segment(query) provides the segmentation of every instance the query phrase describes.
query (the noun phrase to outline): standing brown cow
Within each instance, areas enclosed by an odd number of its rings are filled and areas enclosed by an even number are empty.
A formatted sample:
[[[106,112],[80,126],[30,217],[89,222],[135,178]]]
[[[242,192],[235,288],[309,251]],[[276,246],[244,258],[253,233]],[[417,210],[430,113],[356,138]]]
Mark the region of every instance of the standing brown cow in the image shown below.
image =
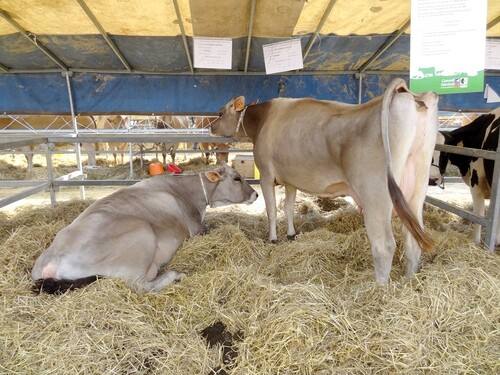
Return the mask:
[[[155,123],[155,127],[158,129],[168,129],[176,130],[183,129],[189,129],[189,118],[186,116],[160,116]],[[167,143],[163,142],[157,144],[162,152],[163,162],[166,165],[166,153],[169,152],[173,164],[175,164],[176,151],[180,145],[177,143]]]
[[[203,151],[203,155],[205,156],[205,164],[209,165],[210,161],[210,154],[215,152],[216,159],[217,165],[223,162],[227,163],[229,158],[229,153],[223,151],[229,149],[231,144],[229,143],[203,142],[198,144],[198,148]],[[203,117],[201,118],[197,118],[195,122],[195,127],[201,129],[209,129],[211,124],[218,118],[216,117]]]
[[[438,96],[431,92],[416,94],[411,93],[402,79],[394,79],[384,94],[364,104],[354,105],[324,100],[279,98],[260,104],[245,106],[244,97],[234,98],[220,110],[220,116],[210,127],[214,134],[241,140],[250,139],[254,145],[254,160],[260,172],[260,180],[270,225],[269,240],[277,241],[275,184],[285,185],[285,212],[288,223],[287,237],[294,238],[296,234],[293,222],[294,204],[297,189],[323,197],[352,196],[362,210],[375,266],[375,280],[387,284],[396,245],[392,230],[391,219],[394,209],[403,222],[404,247],[407,260],[407,277],[417,272],[422,249],[432,249],[433,241],[423,228],[422,210],[429,178],[429,171],[437,133]]]
[[[111,129],[116,130],[121,129],[125,129],[126,119],[119,115],[112,116],[96,116],[96,130],[107,130]],[[110,142],[106,142],[104,145],[106,151],[113,150],[114,165],[117,166],[117,153],[120,152],[121,160],[122,165],[124,161],[124,151],[127,147],[128,143]],[[106,154],[106,159],[108,158],[108,154]]]

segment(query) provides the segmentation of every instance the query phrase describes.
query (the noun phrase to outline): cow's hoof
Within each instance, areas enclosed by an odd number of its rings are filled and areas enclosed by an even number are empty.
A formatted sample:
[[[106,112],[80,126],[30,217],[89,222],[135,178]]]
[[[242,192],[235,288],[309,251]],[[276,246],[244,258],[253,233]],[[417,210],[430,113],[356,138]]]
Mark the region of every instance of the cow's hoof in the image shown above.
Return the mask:
[[[175,272],[174,277],[174,283],[180,282],[183,278],[187,276],[187,274],[183,272],[180,272],[176,270],[171,270]]]
[[[273,244],[277,244],[278,242],[278,240],[276,239],[270,240],[270,243]]]
[[[294,241],[296,238],[296,234],[292,235],[287,235],[287,239],[290,241]]]

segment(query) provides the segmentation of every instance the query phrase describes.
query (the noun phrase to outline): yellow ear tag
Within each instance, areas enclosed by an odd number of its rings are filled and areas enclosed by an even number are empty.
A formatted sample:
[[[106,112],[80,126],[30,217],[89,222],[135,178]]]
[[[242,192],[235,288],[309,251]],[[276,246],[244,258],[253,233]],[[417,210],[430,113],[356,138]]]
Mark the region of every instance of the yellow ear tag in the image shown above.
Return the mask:
[[[233,103],[233,107],[235,110],[236,111],[242,111],[245,107],[245,101],[243,96],[240,96],[235,99],[234,99]]]

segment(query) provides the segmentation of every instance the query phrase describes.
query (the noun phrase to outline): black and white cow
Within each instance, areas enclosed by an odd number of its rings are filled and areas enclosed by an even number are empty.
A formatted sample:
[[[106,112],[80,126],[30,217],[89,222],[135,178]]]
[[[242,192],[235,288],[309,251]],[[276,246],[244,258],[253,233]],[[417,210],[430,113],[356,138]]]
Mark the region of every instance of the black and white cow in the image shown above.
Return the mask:
[[[458,168],[463,180],[470,188],[473,205],[473,213],[482,216],[485,214],[485,200],[490,198],[492,184],[494,161],[486,159],[469,156],[454,154],[441,151],[439,159],[439,169],[443,175],[449,162]],[[500,107],[490,112],[480,116],[468,125],[461,127],[450,132],[441,131],[436,143],[441,144],[485,150],[496,151],[498,144],[498,137],[500,122]],[[474,242],[479,243],[481,239],[481,228],[480,224],[474,224]],[[500,245],[499,231],[497,230],[496,244]]]

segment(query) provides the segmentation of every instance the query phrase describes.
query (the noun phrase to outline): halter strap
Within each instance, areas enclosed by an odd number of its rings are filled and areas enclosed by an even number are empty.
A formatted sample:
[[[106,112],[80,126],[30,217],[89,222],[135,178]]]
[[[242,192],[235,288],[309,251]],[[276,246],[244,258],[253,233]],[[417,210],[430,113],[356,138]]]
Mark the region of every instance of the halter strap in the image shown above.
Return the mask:
[[[199,173],[200,180],[203,191],[206,201],[207,206],[209,206],[210,205],[206,189],[205,185],[203,180],[202,173]]]
[[[244,127],[243,122],[244,117],[248,106],[246,106],[242,111],[240,114],[240,117],[239,117],[235,133],[235,135],[238,133],[240,126],[243,128],[244,133],[247,138],[248,136]]]

